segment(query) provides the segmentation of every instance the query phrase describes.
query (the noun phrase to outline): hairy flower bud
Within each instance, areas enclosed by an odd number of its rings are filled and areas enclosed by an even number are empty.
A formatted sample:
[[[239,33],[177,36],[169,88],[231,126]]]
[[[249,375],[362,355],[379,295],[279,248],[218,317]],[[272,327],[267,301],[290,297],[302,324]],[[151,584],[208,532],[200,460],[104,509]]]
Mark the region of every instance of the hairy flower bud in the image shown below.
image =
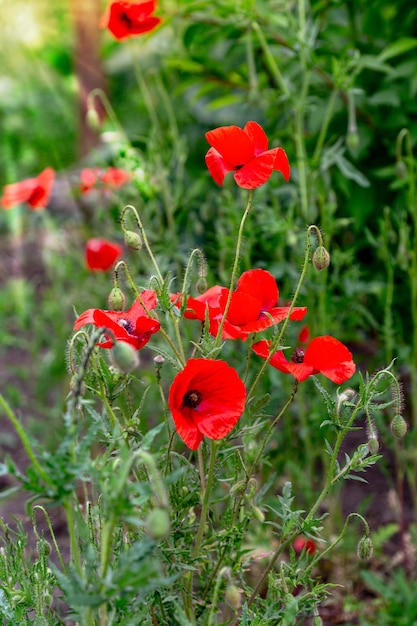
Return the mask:
[[[111,358],[113,366],[122,373],[131,373],[139,364],[139,356],[137,350],[132,346],[126,342],[122,341],[117,341],[111,349]]]
[[[129,230],[127,230],[124,234],[124,240],[127,247],[133,250],[140,250],[142,247],[142,240],[139,234],[133,231]]]
[[[113,287],[107,299],[108,305],[110,310],[119,312],[123,310],[125,306],[126,302],[126,298],[122,290],[118,287]]]
[[[207,289],[208,286],[206,278],[204,276],[200,276],[198,280],[197,279],[196,287],[199,294],[203,294]]]
[[[313,626],[322,626],[323,624],[322,618],[320,616],[316,615],[313,620]]]
[[[51,547],[50,543],[46,540],[42,538],[40,538],[37,542],[37,549],[39,556],[49,556],[51,553]]]
[[[101,123],[99,114],[95,108],[94,107],[90,107],[87,111],[86,116],[86,120],[87,124],[91,129],[96,131],[100,129]]]
[[[359,146],[360,140],[359,135],[357,131],[349,131],[346,137],[346,144],[349,150],[351,151],[355,151]]]
[[[171,526],[169,514],[167,510],[162,508],[156,508],[151,511],[148,515],[146,519],[145,525],[148,532],[151,537],[156,540],[163,539],[169,534]]]
[[[390,426],[391,431],[394,436],[398,438],[402,438],[407,434],[408,426],[405,420],[401,414],[396,414],[393,419]]]
[[[367,442],[370,455],[376,455],[379,449],[379,443],[377,438],[375,437],[370,437]]]
[[[252,506],[252,511],[254,516],[256,520],[262,523],[265,521],[265,516],[263,512],[260,508],[255,505]]]
[[[373,544],[371,538],[365,535],[359,542],[357,548],[357,554],[359,559],[365,561],[369,560],[372,556],[373,552]]]
[[[313,266],[316,270],[321,271],[329,267],[330,263],[330,255],[324,246],[318,246],[314,252],[312,259]]]
[[[225,600],[228,606],[234,610],[238,610],[241,606],[242,602],[242,596],[241,592],[236,585],[232,584],[228,584],[225,591]]]
[[[395,169],[395,174],[398,179],[403,179],[407,178],[408,174],[408,169],[406,163],[401,159],[396,162]]]

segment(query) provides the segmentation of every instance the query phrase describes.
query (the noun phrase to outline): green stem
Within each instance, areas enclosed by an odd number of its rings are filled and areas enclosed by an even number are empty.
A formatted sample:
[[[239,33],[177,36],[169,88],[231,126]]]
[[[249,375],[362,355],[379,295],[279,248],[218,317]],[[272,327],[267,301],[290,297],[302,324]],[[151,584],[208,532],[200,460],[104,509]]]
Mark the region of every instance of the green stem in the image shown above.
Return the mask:
[[[203,497],[202,506],[199,525],[197,533],[196,539],[191,557],[192,562],[196,560],[200,552],[202,541],[204,535],[209,504],[210,497],[214,479],[215,471],[215,464],[217,448],[216,440],[211,440],[211,449],[210,462],[208,471],[206,487],[204,491],[202,486]],[[187,599],[187,612],[190,619],[192,618],[192,596],[193,572],[191,571],[187,573],[186,585],[185,583]]]
[[[276,85],[288,99],[290,96],[290,91],[277,64],[275,59],[272,54],[264,34],[261,28],[257,22],[253,21],[251,25],[254,32],[256,33],[264,55],[265,62],[273,78]]]
[[[240,223],[237,239],[235,254],[228,296],[223,314],[219,326],[213,347],[218,348],[221,343],[224,324],[229,310],[238,272],[240,253],[243,236],[243,232],[246,220],[252,207],[253,190],[249,190],[248,201]]]
[[[333,113],[336,101],[338,94],[338,89],[334,89],[331,94],[327,105],[323,121],[313,155],[312,160],[313,167],[317,167],[319,163],[322,151],[323,146],[327,133],[328,129]]]
[[[0,406],[13,425],[32,464],[38,475],[43,479],[45,483],[51,485],[52,481],[40,464],[37,459],[27,436],[22,426],[11,408],[1,393],[0,395]]]
[[[320,243],[322,240],[320,230],[314,225],[310,225],[307,230],[307,239],[306,250],[302,270],[299,279],[287,316],[283,321],[278,336],[273,342],[269,356],[263,363],[255,378],[247,395],[247,402],[250,402],[256,388],[268,365],[273,355],[277,349],[282,343],[283,338],[293,310],[297,300],[306,275],[310,258],[311,244],[310,239],[311,231],[315,231]]]

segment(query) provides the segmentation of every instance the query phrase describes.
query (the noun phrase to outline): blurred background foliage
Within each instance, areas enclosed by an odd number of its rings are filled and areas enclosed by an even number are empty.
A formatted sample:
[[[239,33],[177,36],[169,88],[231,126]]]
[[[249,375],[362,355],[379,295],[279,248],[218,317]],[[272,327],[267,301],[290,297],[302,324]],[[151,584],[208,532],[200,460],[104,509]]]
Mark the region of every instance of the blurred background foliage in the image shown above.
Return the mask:
[[[246,197],[229,176],[220,189],[209,176],[203,159],[208,147],[203,133],[220,125],[239,125],[254,119],[264,127],[272,147],[283,145],[293,169],[289,185],[276,172],[257,192],[246,235],[240,270],[263,266],[277,278],[282,301],[290,300],[304,255],[306,226],[314,222],[322,228],[332,260],[329,270],[318,275],[311,269],[298,304],[308,305],[311,335],[332,334],[349,345],[361,369],[372,371],[396,357],[404,384],[411,430],[409,448],[401,453],[413,472],[417,462],[411,447],[417,436],[417,215],[413,150],[417,137],[417,7],[409,0],[313,0],[308,4],[301,0],[159,0],[158,13],[165,21],[154,34],[119,43],[97,25],[106,5],[98,0],[0,2],[0,186],[38,174],[44,167],[51,166],[59,173],[50,207],[42,214],[28,213],[26,206],[0,213],[1,262],[0,344],[11,350],[4,392],[19,406],[30,405],[35,414],[58,416],[68,382],[63,357],[76,310],[105,306],[112,277],[88,273],[83,264],[83,245],[88,236],[104,236],[122,242],[117,216],[126,201],[138,207],[162,270],[180,277],[190,249],[200,245],[207,257],[209,285],[228,280],[237,230]],[[314,471],[322,455],[322,434],[312,435],[312,425],[322,422],[321,408],[313,403],[308,382],[301,391],[293,424],[286,422],[271,453],[275,463],[293,473],[307,491],[315,488]],[[80,197],[77,187],[81,167],[111,164],[135,172],[133,184],[115,194]],[[102,119],[98,130],[88,126],[85,115],[89,90],[103,87],[110,105],[94,100]],[[146,258],[125,252],[140,287],[145,286],[151,272]],[[271,371],[268,390],[276,403],[288,392],[291,382]],[[393,448],[383,415],[377,417],[384,446]],[[298,327],[287,338],[296,342]],[[298,463],[288,460],[293,449]]]

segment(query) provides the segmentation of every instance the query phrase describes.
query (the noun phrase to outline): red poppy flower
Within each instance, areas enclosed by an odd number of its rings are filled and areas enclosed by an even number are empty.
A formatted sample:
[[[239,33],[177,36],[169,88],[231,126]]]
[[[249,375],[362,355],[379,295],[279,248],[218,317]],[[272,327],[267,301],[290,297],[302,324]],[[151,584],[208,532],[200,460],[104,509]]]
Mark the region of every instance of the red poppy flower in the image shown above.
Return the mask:
[[[182,371],[175,377],[169,392],[169,405],[178,434],[187,446],[193,450],[197,449],[204,436],[216,440],[222,439],[231,432],[243,412],[245,406],[246,392],[244,384],[239,377],[236,371],[225,362],[221,361],[198,358],[189,360]]]
[[[26,179],[22,181],[5,186],[1,200],[1,204],[4,209],[8,209],[25,202],[34,210],[38,210],[45,209],[49,201],[53,184],[55,179],[55,171],[51,168],[45,168],[37,177]]]
[[[351,352],[338,340],[330,336],[321,336],[312,340],[306,349],[297,348],[292,354],[291,361],[287,360],[282,351],[277,351],[269,361],[271,365],[282,372],[292,374],[298,381],[302,382],[310,376],[320,373],[337,384],[341,384],[352,377],[356,369]],[[267,359],[269,353],[270,341],[263,340],[254,344],[253,349],[258,356]]]
[[[268,139],[262,127],[254,121],[249,121],[243,129],[236,126],[226,126],[215,129],[206,133],[206,138],[211,147],[208,151],[205,158],[207,166],[211,175],[217,184],[222,185],[225,175],[231,171],[235,171],[234,178],[238,186],[247,189],[254,189],[265,183],[270,177],[274,170],[281,172],[287,182],[290,176],[290,167],[286,152],[281,148],[275,148],[268,150]]]
[[[103,187],[117,188],[129,182],[130,178],[129,174],[120,169],[112,167],[108,167],[105,171],[98,168],[85,168],[81,170],[80,177],[80,189],[81,193],[87,193],[96,187],[105,186]]]
[[[123,341],[131,345],[138,350],[142,348],[149,340],[153,334],[159,331],[160,327],[160,323],[147,314],[144,307],[149,311],[156,307],[157,303],[156,293],[152,290],[145,290],[140,295],[144,306],[136,299],[130,309],[126,311],[119,312],[99,309],[88,309],[78,317],[74,324],[73,328],[75,331],[87,324],[91,324],[97,327],[104,327],[111,331],[117,341]],[[101,348],[112,348],[114,339],[106,334],[106,341],[98,344]]]
[[[300,554],[304,550],[307,554],[311,555],[315,554],[316,550],[316,546],[314,541],[303,536],[299,536],[294,540],[292,545],[294,550],[297,555]]]
[[[108,29],[117,40],[121,41],[130,36],[139,35],[153,31],[161,23],[162,19],[153,15],[156,9],[156,0],[149,0],[142,2],[116,1],[111,3],[105,14],[100,21],[100,26]]]
[[[99,238],[92,238],[87,241],[85,249],[85,260],[87,267],[90,271],[108,271],[114,264],[123,255],[123,249],[121,245],[113,243],[105,239]]]
[[[251,333],[259,332],[284,320],[288,315],[290,307],[282,307],[276,306],[279,295],[278,288],[274,278],[268,271],[261,269],[245,271],[239,279],[236,289],[233,293],[222,332],[222,339],[235,339],[239,338],[245,341]],[[229,290],[215,285],[199,297],[188,299],[185,317],[205,322],[207,309],[210,322],[210,333],[215,337],[226,306]],[[301,320],[308,310],[304,307],[295,307],[291,313],[290,320]]]
[[[128,173],[121,169],[113,167],[109,167],[101,174],[101,182],[105,185],[109,187],[117,188],[124,185],[130,181],[130,176]]]

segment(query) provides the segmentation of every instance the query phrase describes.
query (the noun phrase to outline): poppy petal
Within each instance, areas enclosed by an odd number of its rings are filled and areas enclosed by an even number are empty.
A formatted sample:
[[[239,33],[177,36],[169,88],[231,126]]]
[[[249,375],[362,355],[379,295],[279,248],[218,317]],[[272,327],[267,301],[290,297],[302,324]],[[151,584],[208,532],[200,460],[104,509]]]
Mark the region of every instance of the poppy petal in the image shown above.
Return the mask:
[[[210,148],[207,153],[205,157],[205,161],[208,168],[210,174],[214,180],[218,185],[222,186],[225,177],[227,173],[234,170],[234,168],[227,164],[225,160],[215,148]]]
[[[287,182],[290,177],[290,166],[288,158],[286,152],[281,148],[275,148],[267,152],[274,155],[274,163],[273,170],[281,172]]]
[[[356,367],[352,359],[352,355],[348,348],[338,340],[330,336],[321,336],[313,339],[307,348],[305,354],[304,361],[309,363],[317,370],[334,382],[340,384],[346,381],[354,374]]]
[[[259,156],[263,152],[267,151],[268,147],[268,139],[263,129],[258,123],[253,121],[249,121],[245,126],[243,130],[251,139],[253,143],[255,156]]]
[[[240,277],[237,284],[237,290],[250,294],[261,302],[261,309],[264,311],[268,311],[277,304],[279,294],[276,282],[273,276],[268,271],[261,269],[245,271]]]
[[[264,184],[270,177],[274,168],[275,155],[270,152],[266,152],[248,161],[242,168],[235,172],[234,177],[236,183],[239,186],[246,189],[254,189]]]
[[[254,148],[252,140],[242,129],[236,126],[223,126],[206,133],[206,138],[208,142],[224,159],[230,170],[242,166],[254,157]]]
[[[204,435],[212,439],[221,439],[231,432],[244,410],[246,395],[245,386],[234,369],[224,362],[207,359],[190,359],[183,370],[175,377],[170,389],[168,402],[177,431],[188,447],[196,450]],[[200,398],[195,406],[188,406],[186,401],[187,397],[192,392]]]

